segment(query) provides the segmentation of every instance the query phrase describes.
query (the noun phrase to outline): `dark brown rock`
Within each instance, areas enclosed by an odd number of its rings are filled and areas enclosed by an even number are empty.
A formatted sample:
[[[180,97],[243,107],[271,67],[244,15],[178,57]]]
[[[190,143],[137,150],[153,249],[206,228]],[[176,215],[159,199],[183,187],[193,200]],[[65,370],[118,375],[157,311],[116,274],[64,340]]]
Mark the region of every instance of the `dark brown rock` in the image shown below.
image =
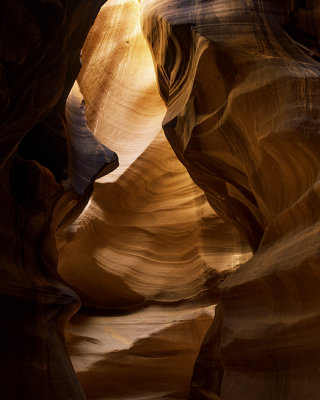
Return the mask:
[[[314,366],[318,363],[319,343],[315,338],[320,334],[318,296],[316,292],[320,277],[317,270],[320,262],[318,238],[319,230],[319,96],[320,92],[319,35],[319,4],[315,1],[306,2],[246,1],[231,1],[181,1],[143,2],[143,27],[154,56],[161,95],[169,108],[163,123],[168,140],[193,179],[205,192],[209,202],[219,215],[232,222],[245,233],[255,254],[252,259],[230,275],[221,286],[221,305],[223,313],[221,345],[221,357],[225,372],[221,386],[213,390],[224,400],[244,399],[317,399],[319,395],[319,370]],[[213,393],[205,392],[209,381],[203,380],[203,393],[198,385],[200,369],[194,373],[194,383],[198,388],[195,398],[210,399]],[[213,329],[207,343],[210,352],[217,344],[217,331]],[[204,356],[201,352],[196,367],[202,368]],[[217,352],[212,351],[213,364]]]
[[[0,5],[0,98],[1,102],[0,121],[0,207],[1,211],[0,226],[0,296],[2,320],[1,341],[1,363],[0,398],[5,399],[84,399],[83,394],[65,350],[63,340],[65,323],[79,306],[78,296],[63,283],[57,272],[57,255],[54,234],[59,226],[72,222],[85,205],[92,190],[94,177],[106,168],[114,168],[117,164],[116,156],[97,142],[88,129],[81,132],[82,142],[79,138],[79,129],[65,122],[65,102],[80,68],[80,51],[88,31],[103,1],[43,1],[3,0]],[[75,172],[85,176],[85,182],[80,188],[75,178]],[[80,111],[71,110],[68,116],[80,114],[84,118]],[[83,141],[89,154],[83,157]]]

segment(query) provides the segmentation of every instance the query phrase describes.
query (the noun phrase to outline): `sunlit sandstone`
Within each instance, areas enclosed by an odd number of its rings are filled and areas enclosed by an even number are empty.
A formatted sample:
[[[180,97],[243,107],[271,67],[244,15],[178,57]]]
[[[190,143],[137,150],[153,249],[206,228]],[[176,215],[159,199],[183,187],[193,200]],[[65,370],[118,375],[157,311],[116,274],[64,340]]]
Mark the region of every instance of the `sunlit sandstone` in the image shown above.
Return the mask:
[[[80,50],[103,0],[2,1],[0,5],[0,135],[1,215],[0,226],[2,347],[0,397],[14,399],[174,399],[271,400],[318,400],[319,394],[319,170],[319,1],[232,0],[174,0],[106,3],[83,49],[83,69],[79,79],[80,91],[74,81],[80,68]],[[85,307],[71,321],[66,332],[67,346],[83,390],[76,378],[63,343],[66,322],[79,306],[79,295]],[[95,179],[99,179],[85,213],[72,224],[88,201]],[[58,229],[59,271],[64,281],[56,273],[58,261],[54,235]],[[106,145],[119,154],[120,168],[106,177],[119,164],[115,154]],[[244,236],[255,254],[248,262],[250,255]],[[139,21],[149,46],[143,41]],[[87,124],[82,95],[87,105]],[[65,102],[73,85],[66,109]]]
[[[166,108],[159,94],[152,57],[140,27],[140,7],[138,2],[132,1],[121,2],[109,1],[101,10],[82,51],[82,70],[78,80],[82,94],[74,87],[71,96],[84,96],[88,122],[96,137],[117,152],[120,162],[119,168],[112,173],[98,180],[89,204],[85,211],[71,227],[60,233],[58,238],[60,261],[59,272],[66,282],[79,294],[84,305],[102,310],[87,314],[85,310],[71,322],[69,330],[68,348],[78,376],[88,398],[99,398],[112,392],[115,398],[125,398],[131,390],[137,395],[153,398],[186,398],[190,390],[194,364],[202,342],[214,315],[214,306],[218,300],[218,285],[224,277],[224,271],[246,260],[251,253],[248,246],[235,229],[216,215],[173,152],[161,128]],[[116,383],[110,374],[110,368],[120,362],[122,374]],[[134,310],[127,317],[117,317],[116,324],[108,311]],[[111,325],[112,335],[96,335],[93,330],[87,331],[92,323],[99,332]],[[137,343],[144,350],[145,358],[140,359],[136,349]],[[118,338],[130,336],[124,347]],[[133,387],[125,384],[129,379],[138,380]],[[95,340],[96,346],[89,345],[89,337]],[[168,373],[162,377],[160,370],[165,367]],[[133,371],[128,356],[136,366]],[[184,358],[183,368],[178,362]],[[110,380],[103,379],[103,375],[110,376]],[[81,338],[85,331],[88,339]]]

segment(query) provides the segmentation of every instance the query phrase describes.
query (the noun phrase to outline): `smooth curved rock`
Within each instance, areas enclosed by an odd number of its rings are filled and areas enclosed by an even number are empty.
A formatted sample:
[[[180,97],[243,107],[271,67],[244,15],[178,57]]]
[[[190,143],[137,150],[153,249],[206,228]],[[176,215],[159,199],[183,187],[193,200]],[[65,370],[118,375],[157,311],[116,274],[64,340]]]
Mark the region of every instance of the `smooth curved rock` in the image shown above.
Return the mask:
[[[99,9],[103,2],[98,0],[72,1],[41,1],[3,0],[0,5],[0,182],[0,204],[1,208],[0,229],[0,296],[2,327],[1,333],[0,394],[1,399],[60,399],[83,399],[84,395],[66,352],[63,338],[65,323],[79,307],[79,297],[62,282],[57,272],[57,254],[54,233],[60,226],[70,224],[83,208],[88,200],[95,176],[108,165],[116,166],[116,157],[106,149],[101,150],[107,157],[96,160],[97,151],[100,145],[86,132],[90,156],[86,157],[86,163],[78,164],[79,153],[73,143],[73,137],[78,135],[77,129],[66,124],[65,111],[66,99],[80,68],[80,49]],[[76,191],[72,172],[76,170],[86,178],[86,186],[81,193]],[[87,164],[96,166],[88,171]]]
[[[305,15],[305,25],[309,22],[316,26],[318,16],[311,6],[309,10],[282,5],[272,1],[230,1],[226,2],[162,1],[155,6],[155,1],[142,1],[144,16],[144,30],[152,49],[157,69],[160,92],[169,109],[163,123],[167,137],[179,158],[186,166],[192,177],[205,192],[210,202],[221,215],[231,220],[245,232],[254,250],[257,250],[266,228],[273,241],[284,233],[274,231],[286,229],[278,218],[306,193],[316,180],[319,164],[316,141],[319,123],[317,106],[319,66],[316,55],[304,48],[304,43],[297,43],[287,32],[287,26],[291,24],[301,15]],[[313,41],[318,40],[316,29],[313,34]],[[286,150],[280,151],[284,145]]]
[[[103,11],[111,24],[99,18],[84,51],[84,69],[79,81],[88,109],[88,123],[97,137],[92,136],[85,119],[82,98],[75,86],[65,120],[65,102],[80,68],[79,53],[87,33],[103,0],[42,1],[3,0],[0,5],[0,200],[1,210],[0,233],[0,288],[2,324],[0,397],[14,399],[81,399],[85,398],[63,346],[64,325],[80,304],[77,296],[58,276],[54,233],[59,229],[60,273],[77,290],[86,304],[104,309],[96,331],[107,329],[108,335],[97,338],[86,325],[97,321],[97,309],[85,310],[69,324],[68,347],[89,398],[126,398],[136,375],[169,379],[167,371],[180,365],[186,352],[188,360],[164,388],[159,381],[153,386],[142,380],[134,389],[136,398],[186,398],[190,386],[192,399],[253,400],[317,400],[319,396],[319,199],[319,9],[318,1],[232,0],[166,0],[116,1]],[[91,193],[94,179],[117,166],[116,155],[97,142],[96,138],[108,145],[116,144],[122,161],[118,172],[98,182],[92,201],[81,218],[68,229],[64,228],[81,212]],[[143,29],[153,55],[160,93],[167,107],[166,112],[156,90],[151,60],[137,25],[141,5]],[[110,341],[110,309],[142,306],[141,310],[121,317]],[[101,382],[110,372],[112,363],[128,377],[128,388],[114,380]],[[231,266],[244,261],[250,252],[230,222],[246,235],[255,256],[237,269]],[[161,328],[160,313],[179,303],[181,314],[168,318]],[[165,112],[163,127],[172,148],[199,188],[193,183],[164,140],[159,126]],[[125,319],[135,332],[124,347],[120,331],[126,335]],[[146,330],[148,311],[156,321],[155,329]],[[127,369],[130,360],[139,360],[137,370]],[[215,319],[210,305],[220,300]],[[89,348],[92,352],[88,361],[84,357]],[[163,366],[161,375],[153,365]],[[212,213],[204,197],[218,214]],[[100,346],[92,351],[92,342]]]
[[[319,395],[319,372],[316,366],[318,362],[319,344],[315,338],[320,334],[318,288],[320,276],[317,270],[319,263],[319,117],[320,72],[319,55],[319,2],[234,1],[156,1],[143,0],[143,27],[153,53],[161,95],[169,108],[163,123],[166,135],[176,154],[186,167],[193,179],[205,192],[209,202],[221,217],[230,220],[244,232],[256,253],[251,260],[228,277],[221,286],[222,325],[221,354],[224,372],[221,388],[205,380],[194,398],[209,399],[213,395],[211,389],[224,400],[245,399],[317,399]],[[213,327],[207,345],[218,346],[217,329]],[[200,381],[195,373],[195,385]],[[220,357],[215,350],[211,355]]]
[[[210,302],[217,300],[214,287],[221,281],[223,271],[245,260],[250,252],[235,230],[219,219],[208,205],[202,191],[197,188],[173,153],[161,129],[165,108],[158,93],[151,55],[140,29],[139,4],[135,1],[110,1],[101,10],[84,46],[82,55],[83,67],[79,78],[80,86],[86,102],[88,123],[99,140],[116,150],[120,160],[119,168],[96,183],[94,193],[86,210],[72,226],[60,235],[60,261],[59,272],[65,281],[79,293],[84,305],[109,309],[118,309],[156,302],[169,303],[186,300]]]
[[[159,95],[151,55],[140,29],[139,5],[137,1],[109,1],[102,9],[88,37],[82,53],[83,66],[78,82],[85,100],[89,125],[97,137],[117,152],[120,162],[119,168],[97,182],[88,207],[73,225],[58,235],[60,261],[59,272],[63,278],[80,296],[85,307],[69,324],[67,345],[74,366],[88,399],[112,398],[117,399],[132,398],[186,399],[189,395],[194,364],[203,339],[213,319],[213,304],[218,301],[217,286],[225,276],[225,271],[246,260],[251,254],[249,247],[235,229],[216,215],[207,202],[203,193],[193,182],[171,149],[160,127],[166,110]]]
[[[177,305],[173,307],[153,306],[125,315],[115,316],[95,315],[81,312],[72,319],[69,325],[68,336],[68,349],[80,381],[88,399],[187,399],[190,391],[190,383],[193,371],[193,367],[202,339],[210,324],[214,315],[214,307]]]

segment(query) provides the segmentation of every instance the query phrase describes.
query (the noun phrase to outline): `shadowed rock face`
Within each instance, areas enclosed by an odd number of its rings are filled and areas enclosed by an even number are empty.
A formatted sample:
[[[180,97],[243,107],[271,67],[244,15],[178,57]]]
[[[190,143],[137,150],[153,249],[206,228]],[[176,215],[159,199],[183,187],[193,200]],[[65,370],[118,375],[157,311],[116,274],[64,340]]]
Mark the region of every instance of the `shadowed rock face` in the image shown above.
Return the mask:
[[[1,342],[1,364],[0,397],[4,399],[79,399],[84,398],[65,350],[62,339],[65,323],[79,306],[78,296],[63,284],[57,273],[57,255],[54,234],[58,227],[72,222],[88,201],[94,177],[106,169],[116,168],[117,162],[116,155],[96,141],[87,127],[80,106],[68,109],[68,121],[76,119],[78,123],[67,125],[64,112],[66,99],[80,68],[80,49],[103,1],[33,1],[11,0],[1,2],[0,7],[0,171],[0,244],[0,299],[2,319]],[[83,178],[81,182],[76,178],[80,174]],[[83,156],[83,148],[88,152]]]
[[[318,1],[226,0],[166,0],[116,1],[108,15],[114,17],[110,26],[101,20],[84,51],[84,69],[79,82],[88,106],[88,120],[97,137],[93,137],[87,125],[81,93],[75,84],[65,112],[65,102],[80,68],[79,55],[86,36],[103,1],[92,0],[48,1],[3,0],[0,5],[0,212],[0,303],[2,320],[0,397],[14,399],[81,399],[85,398],[64,348],[63,335],[65,323],[79,306],[78,296],[59,278],[54,234],[59,227],[60,273],[88,305],[103,310],[84,310],[68,327],[68,349],[88,398],[186,399],[257,400],[318,400],[320,391],[319,360],[319,283],[319,122],[320,72],[319,61],[320,9]],[[150,62],[144,70],[146,51],[136,23],[133,36],[127,39],[120,25],[139,17],[138,8],[142,9],[142,26],[153,56],[159,90],[167,110],[157,96]],[[117,173],[99,181],[91,202],[84,214],[69,230],[62,230],[79,215],[89,198],[94,180],[118,166],[116,155],[96,140],[119,145],[125,161]],[[229,267],[246,260],[249,250],[229,223],[235,225],[246,237],[255,255],[233,272]],[[174,156],[158,129],[164,113],[163,128],[174,152],[204,194],[196,187]],[[144,307],[121,317],[111,317],[106,310],[140,305]],[[143,56],[134,63],[135,54]],[[90,251],[80,256],[88,245]]]
[[[307,48],[309,42],[297,42],[298,31],[302,33],[314,26],[312,37],[316,45],[319,38],[317,24],[319,15],[316,6],[305,8],[281,5],[270,1],[237,1],[221,2],[163,1],[156,7],[154,1],[144,1],[143,5],[144,15],[144,30],[154,55],[161,95],[168,106],[168,111],[163,123],[167,137],[179,158],[187,168],[193,178],[205,192],[209,201],[220,214],[233,221],[245,232],[254,250],[258,248],[264,234],[263,242],[274,240],[292,227],[281,224],[279,219],[303,196],[314,183],[318,177],[317,131],[319,125],[317,103],[319,92],[319,64],[316,53]],[[294,162],[303,158],[304,162]]]
[[[187,171],[175,156],[161,128],[166,109],[159,93],[151,54],[140,28],[140,9],[138,0],[119,1],[113,0],[103,6],[88,36],[82,52],[83,66],[77,82],[86,101],[88,123],[96,137],[116,150],[120,161],[119,168],[96,182],[94,191],[86,209],[70,227],[58,233],[59,255],[59,272],[63,278],[79,295],[85,307],[71,321],[67,330],[67,346],[74,367],[88,399],[188,399],[194,364],[203,339],[214,317],[214,305],[218,300],[218,285],[231,267],[246,260],[251,253],[248,245],[235,228],[218,217],[209,205],[203,193],[192,181]],[[82,96],[75,86],[70,97]]]
[[[318,365],[319,343],[315,338],[320,334],[318,288],[320,283],[319,266],[319,73],[319,3],[315,1],[305,2],[279,2],[265,1],[143,1],[143,28],[153,53],[161,94],[168,108],[163,124],[166,135],[175,152],[194,180],[205,192],[209,202],[219,215],[234,222],[246,235],[255,253],[252,259],[227,278],[221,286],[221,311],[224,316],[214,323],[200,354],[198,365],[204,371],[206,352],[211,351],[211,364],[219,367],[219,357],[225,367],[222,383],[213,371],[211,379],[199,379],[199,370],[194,375],[195,398],[211,398],[210,392],[215,391],[223,400],[245,399],[318,399],[320,385]],[[215,350],[221,340],[221,352]]]
[[[88,306],[116,309],[137,306],[148,302],[171,303],[208,297],[212,300],[215,295],[214,288],[220,282],[223,271],[246,259],[242,254],[250,251],[235,229],[225,223],[212,211],[203,194],[193,182],[171,149],[161,129],[161,123],[166,110],[158,92],[151,54],[140,29],[139,18],[139,4],[135,1],[110,1],[102,8],[83,49],[83,66],[79,79],[79,84],[85,98],[89,124],[102,142],[110,144],[119,154],[120,162],[119,168],[97,182],[90,203],[84,212],[70,228],[59,234],[60,252],[59,274],[81,295],[82,302]]]

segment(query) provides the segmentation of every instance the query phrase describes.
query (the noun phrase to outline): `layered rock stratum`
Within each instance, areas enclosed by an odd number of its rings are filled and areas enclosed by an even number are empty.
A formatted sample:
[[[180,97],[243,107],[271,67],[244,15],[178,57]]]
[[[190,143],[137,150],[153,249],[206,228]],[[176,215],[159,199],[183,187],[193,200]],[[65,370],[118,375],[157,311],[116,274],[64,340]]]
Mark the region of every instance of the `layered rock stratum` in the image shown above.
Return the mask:
[[[315,338],[319,335],[318,293],[319,205],[319,2],[231,1],[165,1],[161,2],[143,1],[143,27],[154,57],[161,95],[169,108],[163,123],[165,133],[175,152],[194,180],[204,191],[210,204],[223,217],[234,222],[246,235],[255,254],[249,262],[241,266],[221,284],[220,321],[222,332],[213,324],[211,339],[216,347],[220,341],[221,352],[212,354],[217,366],[221,360],[223,379],[203,383],[201,398],[209,398],[212,390],[224,400],[245,399],[317,399],[319,395],[318,342]]]
[[[152,57],[140,27],[140,7],[137,1],[109,1],[101,10],[82,50],[82,70],[71,96],[84,96],[88,122],[96,137],[116,151],[120,161],[119,169],[97,181],[88,206],[79,218],[67,229],[58,235],[60,261],[59,272],[65,281],[80,295],[84,308],[69,324],[67,343],[70,355],[87,398],[108,398],[108,393],[119,399],[130,398],[186,399],[189,395],[194,365],[203,339],[212,322],[219,295],[217,287],[229,269],[246,260],[251,254],[250,248],[234,227],[222,220],[210,207],[203,193],[194,183],[172,150],[161,128],[166,109],[158,90]]]
[[[319,396],[319,195],[319,31],[320,7],[318,1],[232,0],[171,0],[109,1],[102,9],[84,45],[88,31],[104,1],[5,0],[0,3],[0,122],[1,126],[0,167],[1,316],[2,320],[0,397],[6,399],[125,399],[318,400]],[[76,84],[82,48],[83,67]],[[67,323],[80,305],[79,296],[84,307]],[[84,212],[79,216],[94,191]]]

